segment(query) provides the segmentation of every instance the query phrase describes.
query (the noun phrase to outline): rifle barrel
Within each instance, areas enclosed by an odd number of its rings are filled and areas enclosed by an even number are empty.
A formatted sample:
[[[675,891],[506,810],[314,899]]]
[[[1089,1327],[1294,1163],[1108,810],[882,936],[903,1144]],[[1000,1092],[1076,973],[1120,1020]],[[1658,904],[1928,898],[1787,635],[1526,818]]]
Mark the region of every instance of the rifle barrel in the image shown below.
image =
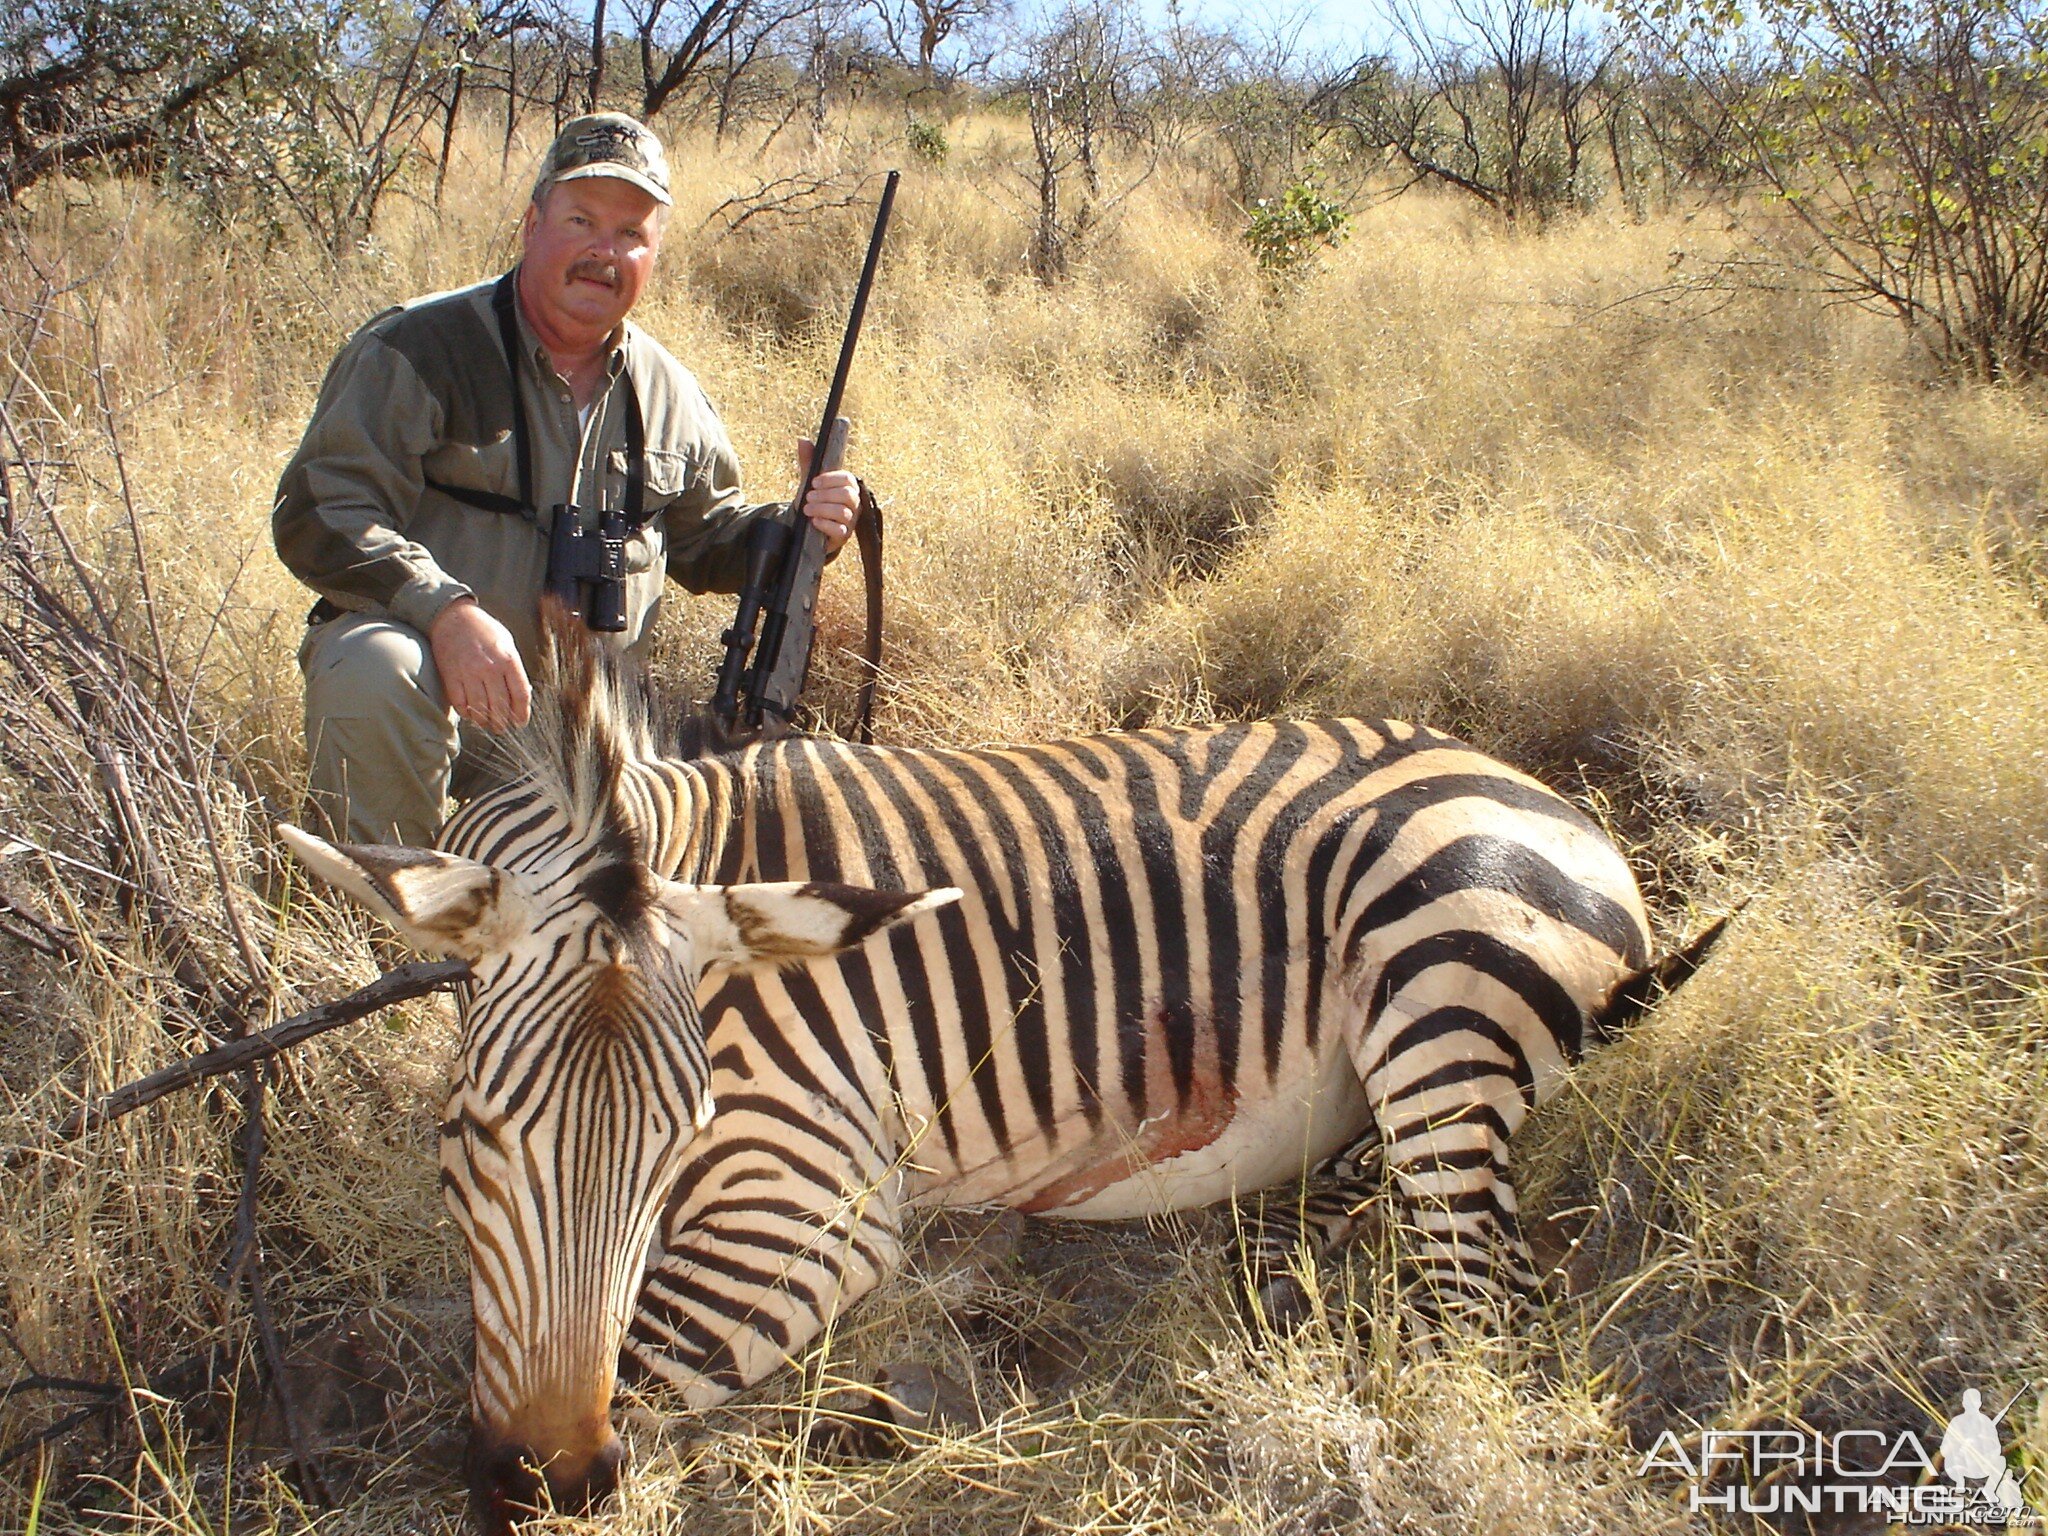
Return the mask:
[[[2032,1384],[2027,1383],[2017,1390],[2002,1409],[1993,1418],[1991,1422],[1995,1425],[2001,1422],[2017,1402],[2020,1396],[2026,1392]]]
[[[900,176],[900,171],[891,170],[887,174],[869,244],[851,308],[818,432],[812,442],[823,446],[839,413],[853,356],[862,327]]]
[[[765,607],[761,635],[745,685],[745,713],[748,724],[760,725],[763,704],[787,628],[802,551],[807,541],[822,537],[808,524],[803,511],[816,475],[822,471],[825,450],[837,419],[875,276],[901,172],[891,169],[886,178],[819,428],[813,439],[813,451],[792,504],[794,539],[783,561],[773,594]]]

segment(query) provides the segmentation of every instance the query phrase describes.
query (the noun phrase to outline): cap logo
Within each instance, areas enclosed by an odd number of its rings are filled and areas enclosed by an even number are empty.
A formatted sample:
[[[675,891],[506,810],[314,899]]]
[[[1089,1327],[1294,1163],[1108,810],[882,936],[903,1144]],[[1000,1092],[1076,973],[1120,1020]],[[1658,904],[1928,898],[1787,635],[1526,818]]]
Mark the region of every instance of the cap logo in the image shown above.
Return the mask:
[[[598,152],[592,159],[624,158],[621,152],[629,149],[633,151],[631,161],[644,162],[645,156],[639,152],[638,133],[622,124],[605,123],[591,126],[578,134],[575,141],[582,148]]]
[[[666,206],[673,206],[668,193],[669,172],[659,139],[645,126],[619,113],[579,116],[563,126],[543,159],[534,192],[536,202],[557,182],[592,177],[612,176],[634,182]]]

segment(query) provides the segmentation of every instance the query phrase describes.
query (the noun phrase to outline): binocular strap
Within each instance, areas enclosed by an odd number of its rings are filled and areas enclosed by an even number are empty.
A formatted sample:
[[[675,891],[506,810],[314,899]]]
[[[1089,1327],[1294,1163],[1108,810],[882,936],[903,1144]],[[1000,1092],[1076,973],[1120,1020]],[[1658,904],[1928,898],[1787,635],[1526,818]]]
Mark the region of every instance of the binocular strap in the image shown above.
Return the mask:
[[[861,481],[860,509],[855,521],[855,538],[862,564],[866,606],[864,643],[862,657],[864,677],[857,694],[855,739],[863,744],[872,744],[872,716],[876,690],[881,674],[883,618],[883,585],[882,568],[883,508],[865,480]]]

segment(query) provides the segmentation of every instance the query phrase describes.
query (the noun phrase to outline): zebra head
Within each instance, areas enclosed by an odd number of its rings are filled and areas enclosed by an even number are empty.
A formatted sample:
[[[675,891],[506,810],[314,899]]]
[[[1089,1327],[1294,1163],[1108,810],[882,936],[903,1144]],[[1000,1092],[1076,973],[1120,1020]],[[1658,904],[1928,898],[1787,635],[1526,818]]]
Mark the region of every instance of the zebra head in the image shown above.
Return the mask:
[[[290,827],[281,833],[312,871],[380,916],[419,949],[468,961],[474,978],[459,991],[462,1043],[440,1137],[444,1197],[469,1246],[475,1335],[470,1472],[473,1512],[485,1531],[503,1531],[538,1507],[589,1509],[613,1489],[626,1455],[609,1416],[620,1350],[666,1199],[713,1107],[698,985],[707,968],[792,964],[849,949],[878,930],[959,898],[956,890],[898,894],[820,884],[683,885],[650,867],[646,789],[609,668],[587,665],[554,678],[556,698],[526,743],[537,791],[511,792],[524,836],[466,835],[476,817],[457,818],[436,850],[331,844]]]

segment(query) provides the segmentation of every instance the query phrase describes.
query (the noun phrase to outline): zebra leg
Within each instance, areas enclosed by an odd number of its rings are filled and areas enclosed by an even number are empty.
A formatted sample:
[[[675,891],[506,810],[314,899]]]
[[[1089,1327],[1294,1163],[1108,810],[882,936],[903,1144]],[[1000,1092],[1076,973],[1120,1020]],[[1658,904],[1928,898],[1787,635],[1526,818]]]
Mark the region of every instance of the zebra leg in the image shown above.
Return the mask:
[[[1374,1127],[1353,1144],[1324,1161],[1290,1191],[1265,1193],[1240,1206],[1236,1250],[1239,1307],[1247,1322],[1287,1332],[1300,1326],[1313,1312],[1313,1299],[1304,1282],[1324,1259],[1350,1241],[1363,1226],[1368,1208],[1377,1201],[1384,1184],[1379,1131]]]
[[[680,1390],[691,1408],[709,1407],[788,1366],[851,1303],[896,1270],[904,1254],[893,1178],[827,1190],[814,1178],[818,1170],[765,1166],[761,1141],[746,1137],[743,1154],[690,1170],[697,1176],[673,1203],[622,1351],[622,1379],[649,1378]]]
[[[1475,1093],[1464,1102],[1403,1112],[1397,1104],[1381,1109],[1387,1164],[1405,1217],[1398,1241],[1401,1290],[1424,1334],[1436,1323],[1498,1323],[1538,1284],[1532,1258],[1520,1232],[1518,1200],[1507,1163],[1507,1146],[1495,1095]],[[1522,1102],[1511,1078],[1486,1079],[1496,1089],[1504,1083],[1518,1109]]]
[[[1422,967],[1411,960],[1373,983],[1373,1003],[1347,1022],[1347,1045],[1373,1111],[1401,1219],[1395,1237],[1400,1290],[1422,1334],[1438,1322],[1505,1322],[1503,1313],[1535,1283],[1534,1265],[1520,1234],[1517,1199],[1508,1164],[1508,1142],[1533,1105],[1534,1083],[1526,1002],[1492,975],[1481,973],[1459,950],[1447,962]]]

